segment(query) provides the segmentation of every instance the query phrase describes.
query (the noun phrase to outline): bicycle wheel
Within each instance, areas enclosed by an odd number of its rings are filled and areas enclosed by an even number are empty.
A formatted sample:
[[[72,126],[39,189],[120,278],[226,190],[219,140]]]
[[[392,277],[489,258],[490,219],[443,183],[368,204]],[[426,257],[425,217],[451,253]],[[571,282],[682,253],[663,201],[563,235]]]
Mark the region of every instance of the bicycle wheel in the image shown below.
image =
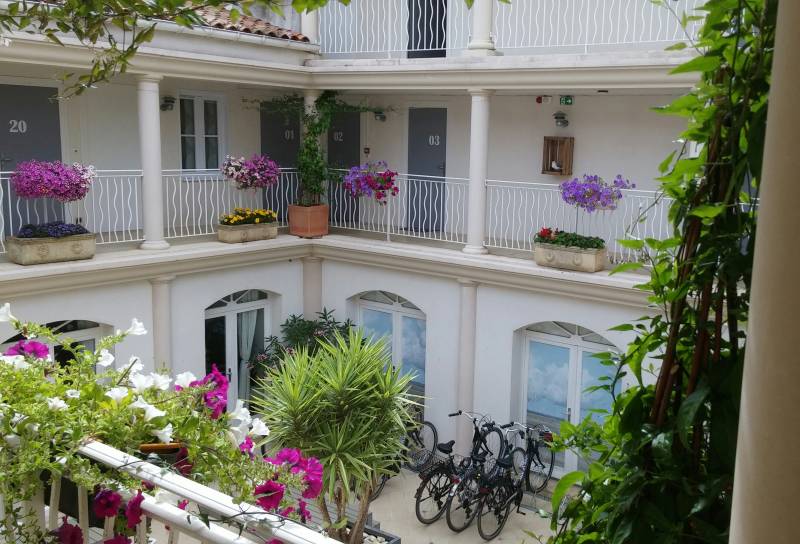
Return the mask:
[[[527,464],[527,452],[521,447],[516,447],[512,452],[512,467],[516,476],[519,477],[523,475]]]
[[[487,541],[493,539],[499,535],[510,515],[510,511],[512,506],[512,497],[510,488],[506,484],[501,484],[493,488],[482,500],[477,518],[477,525],[480,536]]]
[[[379,497],[383,490],[385,486],[387,481],[389,480],[390,476],[383,474],[380,478],[377,484],[374,488],[369,498],[370,502],[374,501]]]
[[[483,431],[483,446],[488,454],[489,457],[495,460],[500,459],[505,452],[506,446],[504,437],[502,432],[498,427],[494,426]]]
[[[535,493],[541,492],[547,485],[552,475],[555,458],[555,452],[543,441],[537,441],[535,450],[530,454],[529,466],[526,477],[527,479],[528,490]]]
[[[424,524],[430,524],[438,520],[444,512],[448,499],[451,486],[451,480],[449,474],[442,470],[437,470],[425,476],[419,486],[415,494],[415,513],[418,520]]]
[[[438,438],[438,434],[434,425],[428,421],[424,421],[419,427],[409,432],[406,439],[406,444],[408,448],[406,466],[411,470],[415,472],[421,471],[433,459]]]
[[[470,525],[477,515],[481,500],[480,489],[480,484],[474,475],[469,475],[462,479],[459,483],[452,495],[447,505],[446,520],[448,527],[455,532],[462,532]]]

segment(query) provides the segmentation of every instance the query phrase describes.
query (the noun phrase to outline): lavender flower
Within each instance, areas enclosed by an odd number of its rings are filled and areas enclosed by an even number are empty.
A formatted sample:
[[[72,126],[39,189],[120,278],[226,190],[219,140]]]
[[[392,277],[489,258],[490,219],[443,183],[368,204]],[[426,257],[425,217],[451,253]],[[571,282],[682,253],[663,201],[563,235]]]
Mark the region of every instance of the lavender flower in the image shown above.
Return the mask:
[[[68,236],[83,234],[87,234],[89,231],[81,225],[65,223],[62,221],[55,221],[38,225],[29,224],[22,226],[17,234],[17,238],[42,238],[46,237],[61,238]]]
[[[76,163],[70,166],[58,161],[47,162],[33,160],[20,163],[10,178],[11,184],[18,195],[24,198],[54,198],[62,202],[70,202],[80,200],[86,196],[95,177],[95,171],[93,166],[86,166]]]

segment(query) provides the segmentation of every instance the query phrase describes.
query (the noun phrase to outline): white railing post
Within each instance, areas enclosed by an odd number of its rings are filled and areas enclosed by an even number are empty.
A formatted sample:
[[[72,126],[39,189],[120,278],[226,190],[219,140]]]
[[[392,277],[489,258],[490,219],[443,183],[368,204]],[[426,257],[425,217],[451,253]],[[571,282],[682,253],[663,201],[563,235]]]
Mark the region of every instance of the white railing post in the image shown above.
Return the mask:
[[[484,246],[485,236],[486,181],[488,176],[489,119],[490,109],[490,99],[492,91],[484,89],[469,89],[471,97],[470,153],[469,162],[469,178],[467,228],[467,244],[463,249],[464,253],[481,254],[488,252]]]
[[[468,54],[478,56],[488,56],[496,53],[495,46],[491,33],[493,26],[494,4],[495,0],[475,0],[471,10],[471,35],[468,47]]]
[[[138,117],[142,175],[143,210],[144,220],[144,242],[140,245],[140,249],[165,249],[170,246],[164,239],[162,178],[161,151],[161,140],[159,82],[163,77],[156,75],[143,75],[139,77],[137,89],[138,101]]]

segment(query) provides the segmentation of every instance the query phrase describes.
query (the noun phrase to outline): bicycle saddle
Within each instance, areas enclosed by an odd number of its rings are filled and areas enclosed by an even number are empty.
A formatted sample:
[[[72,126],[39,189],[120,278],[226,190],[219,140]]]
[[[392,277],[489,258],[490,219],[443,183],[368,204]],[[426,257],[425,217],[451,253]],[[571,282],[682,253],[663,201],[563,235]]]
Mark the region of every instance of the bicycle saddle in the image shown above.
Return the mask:
[[[507,469],[512,467],[512,460],[510,456],[505,456],[502,458],[497,460],[496,465],[504,469]]]
[[[437,449],[442,453],[448,455],[452,453],[455,440],[451,440],[445,443],[440,443],[437,445]]]

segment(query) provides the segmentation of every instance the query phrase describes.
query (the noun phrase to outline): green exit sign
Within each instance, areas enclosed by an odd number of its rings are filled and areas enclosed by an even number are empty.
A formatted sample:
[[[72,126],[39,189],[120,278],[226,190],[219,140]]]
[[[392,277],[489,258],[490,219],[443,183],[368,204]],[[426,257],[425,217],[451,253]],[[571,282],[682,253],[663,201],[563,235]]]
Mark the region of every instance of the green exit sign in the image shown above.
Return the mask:
[[[561,95],[560,98],[560,105],[573,105],[574,99],[572,95]]]

